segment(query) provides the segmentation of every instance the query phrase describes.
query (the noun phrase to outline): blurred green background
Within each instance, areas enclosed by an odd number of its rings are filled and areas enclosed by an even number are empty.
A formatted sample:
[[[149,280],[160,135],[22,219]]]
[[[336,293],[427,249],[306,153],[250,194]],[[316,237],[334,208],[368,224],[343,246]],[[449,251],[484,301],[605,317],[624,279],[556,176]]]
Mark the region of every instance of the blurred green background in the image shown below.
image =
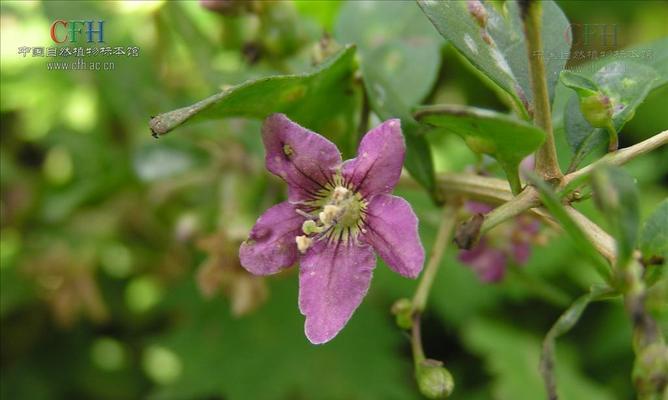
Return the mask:
[[[150,116],[193,103],[225,87],[256,77],[309,71],[324,34],[341,45],[359,29],[379,40],[396,35],[393,16],[357,21],[355,5],[332,1],[264,2],[257,10],[235,1],[220,2],[223,14],[206,9],[198,2],[115,2],[1,1],[1,137],[0,392],[2,399],[419,399],[413,376],[409,340],[395,325],[389,309],[396,298],[411,296],[416,284],[378,266],[368,297],[339,336],[324,346],[312,346],[303,335],[303,319],[298,310],[296,269],[266,279],[249,276],[238,264],[237,249],[260,212],[285,197],[285,186],[264,170],[259,121],[235,118],[187,125],[156,141],[147,127]],[[535,399],[545,397],[537,366],[542,338],[564,308],[598,278],[567,240],[545,228],[546,245],[536,247],[527,266],[511,268],[500,284],[482,284],[471,270],[457,261],[455,249],[449,249],[434,287],[423,327],[427,356],[444,361],[457,380],[453,399]],[[557,376],[564,399],[632,399],[630,375],[633,360],[629,323],[618,302],[592,304],[574,330],[558,342]],[[20,46],[52,46],[48,28],[57,20],[103,19],[108,45],[140,47],[139,57],[114,57],[113,71],[48,71],[46,58],[19,55]],[[617,49],[667,37],[668,8],[664,2],[618,1],[613,2],[559,1],[571,23],[608,24],[618,28]],[[506,110],[502,102],[443,41],[438,58],[429,61],[439,76],[425,94],[408,93],[415,103],[457,103]],[[630,163],[626,168],[638,180],[644,217],[668,194],[668,150],[663,149]],[[667,128],[665,105],[666,86],[652,93],[620,136],[624,147]],[[462,171],[476,159],[455,136],[430,138],[436,165],[440,171]],[[420,218],[421,237],[428,250],[434,238],[439,212],[424,191],[403,184],[396,191],[410,201]],[[558,129],[560,160],[567,166],[571,153]],[[596,221],[603,221],[589,202],[578,206]],[[364,6],[379,15],[388,3],[376,0]],[[417,11],[415,22],[433,30],[427,19]]]

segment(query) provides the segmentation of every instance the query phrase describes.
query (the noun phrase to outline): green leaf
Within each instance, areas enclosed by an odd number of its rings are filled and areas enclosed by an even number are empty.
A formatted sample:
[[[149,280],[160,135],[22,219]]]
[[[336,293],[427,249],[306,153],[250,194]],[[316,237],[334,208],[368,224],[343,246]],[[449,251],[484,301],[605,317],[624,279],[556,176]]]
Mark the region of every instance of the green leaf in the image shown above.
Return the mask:
[[[518,167],[522,159],[534,152],[544,141],[545,133],[538,127],[508,115],[486,110],[469,107],[438,105],[421,107],[416,112],[416,116],[421,122],[425,123],[442,132],[453,132],[460,136],[474,152],[487,154],[495,158],[503,168],[514,191],[518,192],[520,187]]]
[[[646,220],[641,232],[639,240],[639,247],[644,257],[649,258],[653,256],[663,257],[664,259],[668,259],[668,199],[664,199]]]
[[[612,125],[618,133],[628,121],[633,118],[636,109],[645,99],[659,78],[659,74],[652,68],[648,66],[627,61],[614,61],[601,68],[593,77],[593,83],[599,88],[600,92],[610,99],[612,110]],[[588,154],[607,139],[608,135],[605,129],[592,127],[581,111],[577,95],[572,95],[568,101],[564,114],[564,123],[567,141],[575,154],[571,164],[571,169],[575,168]]]
[[[249,81],[232,87],[189,106],[161,114],[151,119],[150,126],[154,135],[163,135],[184,123],[193,119],[206,120],[230,117],[245,117],[262,119],[273,113],[280,112],[287,114],[294,121],[333,140],[347,157],[353,154],[357,146],[356,129],[356,115],[361,99],[361,93],[353,78],[356,65],[354,60],[355,46],[348,46],[330,58],[310,73],[293,75],[272,76]]]
[[[576,91],[579,96],[586,96],[594,94],[598,92],[599,88],[597,84],[585,76],[579,74],[568,70],[565,70],[560,73],[560,79],[563,84],[567,87]]]
[[[154,338],[152,342],[173,352],[182,365],[181,373],[174,382],[154,389],[151,399],[188,399],[218,397],[232,400],[259,399],[344,399],[358,398],[376,400],[392,398],[418,399],[417,390],[410,385],[411,361],[396,350],[405,342],[387,320],[387,309],[365,300],[339,336],[322,347],[309,344],[303,333],[304,318],[297,310],[297,280],[295,274],[289,274],[283,279],[271,279],[271,299],[255,313],[241,318],[234,318],[226,310],[230,306],[219,297],[210,301],[205,301],[197,291],[193,280],[185,280],[171,290],[165,307],[179,315],[189,316],[178,320],[172,328]]]
[[[341,42],[355,43],[359,49],[361,69],[368,100],[372,110],[382,119],[400,117],[407,144],[406,168],[417,181],[431,192],[434,188],[434,177],[432,155],[427,141],[420,133],[420,127],[410,114],[410,108],[420,102],[429,93],[437,78],[440,62],[440,48],[442,41],[433,27],[425,23],[419,7],[412,2],[401,1],[393,2],[361,1],[351,1],[344,4],[336,24],[334,34],[336,39]]]
[[[460,333],[466,347],[484,359],[484,368],[491,377],[492,395],[485,397],[501,400],[533,400],[546,398],[538,367],[540,356],[540,342],[537,337],[514,326],[487,319],[476,319],[464,325]],[[615,398],[609,389],[588,379],[578,364],[578,359],[570,352],[559,351],[561,361],[555,371],[560,384],[558,392],[562,399],[589,399],[606,400]]]
[[[614,293],[609,287],[593,286],[589,292],[576,300],[558,319],[548,332],[543,342],[543,348],[541,356],[540,365],[541,373],[548,392],[548,398],[556,398],[557,388],[554,374],[555,362],[555,351],[556,339],[571,330],[579,320],[589,303],[610,297]]]
[[[508,1],[499,6],[472,0],[466,1],[440,1],[418,0],[419,5],[443,37],[449,40],[469,61],[509,94],[513,100],[527,118],[533,101],[529,74],[527,48],[517,2]],[[542,25],[542,37],[548,88],[551,100],[560,71],[564,69],[571,45],[564,38],[570,31],[569,23],[563,13],[553,1],[542,1],[543,12]]]
[[[610,272],[608,264],[602,258],[594,246],[571,217],[557,195],[548,184],[543,181],[533,173],[527,173],[527,179],[536,187],[539,192],[542,202],[552,215],[561,225],[564,230],[568,235],[580,253],[587,257],[597,270],[606,280],[610,278]]]
[[[639,228],[639,203],[637,189],[633,178],[622,169],[615,166],[605,165],[595,170],[591,178],[595,201],[601,211],[609,222],[612,235],[615,239],[617,247],[617,266],[621,268],[625,267],[632,256],[637,241]]]
[[[440,49],[442,40],[435,29],[424,21],[424,17],[419,7],[414,2],[404,1],[387,2],[369,1],[348,1],[342,7],[334,31],[334,38],[341,43],[354,43],[358,48],[362,64],[389,80],[395,92],[400,93],[403,102],[410,107],[419,104],[430,91],[436,80],[440,64]]]
[[[405,161],[405,166],[409,173],[424,187],[433,194],[435,186],[435,177],[431,150],[425,137],[421,132],[421,127],[410,114],[408,106],[402,101],[402,97],[380,73],[371,66],[364,64],[361,69],[364,76],[364,84],[371,107],[382,120],[397,117],[401,119],[402,130],[405,135],[407,149]]]

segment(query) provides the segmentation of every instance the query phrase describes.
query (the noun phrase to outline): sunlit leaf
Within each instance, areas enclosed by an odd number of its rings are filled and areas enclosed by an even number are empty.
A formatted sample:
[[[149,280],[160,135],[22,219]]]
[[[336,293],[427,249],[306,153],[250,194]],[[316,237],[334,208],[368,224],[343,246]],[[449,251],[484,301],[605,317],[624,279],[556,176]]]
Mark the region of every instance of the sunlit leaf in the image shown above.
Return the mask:
[[[533,100],[528,68],[529,58],[517,1],[507,1],[498,6],[488,2],[483,3],[476,0],[460,1],[441,1],[417,0],[420,6],[440,33],[447,39],[474,65],[511,96],[517,106],[528,116]],[[570,27],[567,19],[557,5],[551,1],[542,1],[542,30],[543,54],[530,55],[534,57],[543,57],[547,72],[548,90],[552,99],[559,73],[564,67],[569,55],[570,45],[566,39],[570,32]]]
[[[531,124],[508,115],[475,108],[467,107],[435,105],[419,108],[416,113],[418,119],[434,128],[438,132],[452,132],[463,138],[467,144],[474,152],[487,154],[497,159],[504,170],[514,190],[519,191],[519,178],[518,167],[523,158],[534,152],[544,142],[545,134],[541,129]]]

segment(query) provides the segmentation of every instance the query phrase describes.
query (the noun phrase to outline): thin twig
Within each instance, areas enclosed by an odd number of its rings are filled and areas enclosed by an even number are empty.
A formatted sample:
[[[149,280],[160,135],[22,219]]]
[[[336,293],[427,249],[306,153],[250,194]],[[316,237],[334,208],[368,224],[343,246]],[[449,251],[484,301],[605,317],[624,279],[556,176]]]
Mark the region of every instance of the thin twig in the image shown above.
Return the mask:
[[[428,296],[446,248],[452,240],[452,236],[456,220],[456,207],[451,204],[446,204],[443,208],[442,216],[439,228],[435,242],[432,248],[428,263],[425,268],[413,298],[412,304],[413,306],[413,312],[421,313],[425,309]]]
[[[621,165],[637,157],[647,153],[661,146],[668,144],[668,130],[665,130],[641,142],[631,146],[606,155],[598,160],[564,177],[564,184],[567,185],[572,182],[577,181],[589,175],[594,169],[603,164]]]

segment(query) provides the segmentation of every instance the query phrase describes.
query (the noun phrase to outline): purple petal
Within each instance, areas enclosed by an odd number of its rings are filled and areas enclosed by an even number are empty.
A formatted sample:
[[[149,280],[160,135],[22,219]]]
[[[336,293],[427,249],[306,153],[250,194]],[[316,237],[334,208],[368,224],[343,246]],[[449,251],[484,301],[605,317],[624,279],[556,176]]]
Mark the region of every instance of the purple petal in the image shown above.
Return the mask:
[[[290,201],[297,201],[310,199],[328,182],[335,168],[339,167],[342,161],[340,153],[334,144],[319,134],[310,131],[291,121],[284,114],[273,114],[265,120],[262,130],[263,140],[266,151],[266,166],[269,171],[282,178],[288,183],[288,196]]]
[[[353,244],[335,243],[329,244],[324,240],[317,243],[302,258],[300,264],[300,280],[299,305],[301,313],[306,316],[305,333],[310,342],[317,344],[325,343],[333,338],[345,325],[366,294],[372,277],[372,272],[376,264],[375,256],[371,247],[366,245],[361,246]]]
[[[422,269],[425,256],[418,232],[418,220],[410,205],[403,198],[384,194],[374,196],[370,202],[367,209],[366,226],[363,240],[372,245],[389,267],[401,275],[412,278],[417,277]]]
[[[345,162],[343,168],[343,176],[358,189],[366,197],[376,194],[390,193],[396,184],[400,176],[405,154],[405,145],[399,119],[392,119],[385,122],[368,132],[361,141],[356,158]]]
[[[466,209],[472,213],[477,214],[485,214],[493,210],[495,208],[494,207],[486,203],[474,201],[466,201],[465,205]]]
[[[296,244],[295,237],[301,234],[301,228],[304,218],[295,212],[294,206],[288,202],[283,202],[268,209],[256,222],[249,235],[248,239],[242,243],[239,252],[241,265],[250,272],[257,275],[264,275],[273,274],[292,265],[296,262],[298,252]]]
[[[459,254],[458,259],[472,268],[476,273],[481,281],[488,282],[495,282],[501,280],[505,274],[506,264],[506,255],[500,250],[488,247],[482,239],[478,246],[470,250],[461,250]]]
[[[513,257],[515,261],[518,265],[525,264],[528,260],[530,256],[531,252],[531,245],[526,242],[513,242],[512,245],[512,249]]]

